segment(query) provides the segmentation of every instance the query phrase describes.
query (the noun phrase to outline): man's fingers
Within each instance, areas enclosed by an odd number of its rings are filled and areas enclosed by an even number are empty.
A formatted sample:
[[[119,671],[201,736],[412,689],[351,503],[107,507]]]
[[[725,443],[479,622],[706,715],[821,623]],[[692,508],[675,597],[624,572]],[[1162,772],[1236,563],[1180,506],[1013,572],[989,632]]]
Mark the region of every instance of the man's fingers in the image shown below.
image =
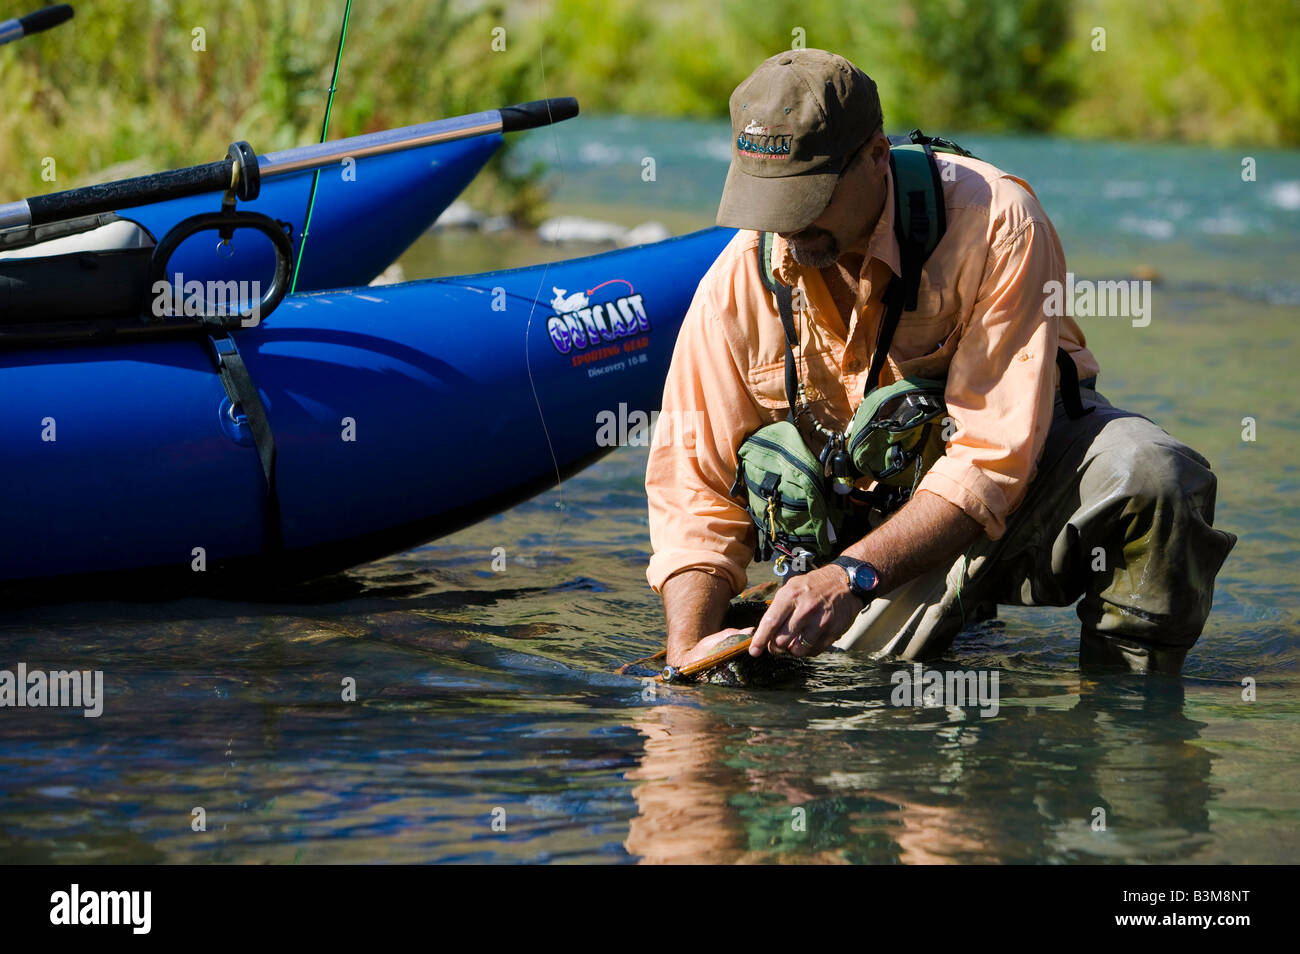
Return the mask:
[[[834,622],[833,616],[822,604],[807,602],[791,613],[785,627],[791,634],[785,648],[794,655],[801,658],[817,655],[839,636],[833,630]]]
[[[821,650],[822,637],[808,635],[809,629],[805,628],[800,635],[795,637],[788,650],[794,655],[801,658],[817,655]]]
[[[765,651],[776,654],[789,653],[801,658],[819,654],[838,638],[840,625],[837,621],[842,614],[838,608],[837,594],[842,588],[842,574],[833,582],[819,572],[788,581],[780,590],[756,630],[750,648],[750,655],[759,656]]]
[[[756,657],[767,651],[770,640],[781,631],[786,617],[789,613],[791,608],[789,600],[784,598],[784,591],[779,591],[776,597],[760,621],[755,631],[749,650],[750,655]]]
[[[800,585],[801,581],[792,581],[782,588],[777,599],[782,601],[782,611],[772,630],[769,651],[774,652],[789,651],[790,645],[801,629],[797,617],[802,615],[800,608],[800,598],[803,594]],[[776,600],[772,605],[776,607]]]
[[[806,603],[802,605],[795,604],[785,622],[782,633],[777,636],[775,642],[786,651],[798,654],[797,650],[800,646],[800,637],[805,638],[809,644],[819,632],[814,620],[815,608]]]

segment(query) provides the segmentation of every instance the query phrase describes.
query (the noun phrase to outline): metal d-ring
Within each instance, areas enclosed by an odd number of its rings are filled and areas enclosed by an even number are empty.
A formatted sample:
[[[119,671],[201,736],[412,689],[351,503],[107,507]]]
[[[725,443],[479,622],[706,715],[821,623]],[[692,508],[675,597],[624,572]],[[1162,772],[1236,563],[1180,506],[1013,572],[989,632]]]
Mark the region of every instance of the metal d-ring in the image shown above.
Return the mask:
[[[155,247],[150,260],[148,288],[152,288],[160,281],[166,281],[168,263],[172,255],[184,240],[201,231],[214,231],[231,234],[241,228],[254,230],[262,233],[270,239],[275,253],[276,263],[274,274],[269,288],[263,295],[257,306],[259,318],[263,319],[271,314],[287,293],[291,275],[292,259],[292,243],[284,224],[260,213],[226,211],[200,214],[187,218],[168,231]],[[223,315],[200,314],[198,318],[225,328],[239,327],[244,319],[252,316],[252,311]]]

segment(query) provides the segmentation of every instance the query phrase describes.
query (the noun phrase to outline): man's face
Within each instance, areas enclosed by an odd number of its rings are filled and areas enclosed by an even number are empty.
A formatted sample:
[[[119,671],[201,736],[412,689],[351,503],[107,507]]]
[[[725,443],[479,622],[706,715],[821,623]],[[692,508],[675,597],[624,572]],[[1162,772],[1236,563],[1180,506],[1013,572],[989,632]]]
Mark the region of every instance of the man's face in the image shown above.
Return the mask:
[[[811,225],[797,233],[781,237],[786,238],[793,258],[798,264],[808,267],[824,268],[833,265],[841,255],[841,245],[834,233],[824,228]]]
[[[826,208],[811,224],[796,232],[779,234],[788,243],[793,259],[804,267],[826,268],[834,264],[845,250],[856,245],[872,233],[883,209],[886,187],[886,171],[888,167],[888,140],[882,133],[878,133],[865,143],[844,170]]]

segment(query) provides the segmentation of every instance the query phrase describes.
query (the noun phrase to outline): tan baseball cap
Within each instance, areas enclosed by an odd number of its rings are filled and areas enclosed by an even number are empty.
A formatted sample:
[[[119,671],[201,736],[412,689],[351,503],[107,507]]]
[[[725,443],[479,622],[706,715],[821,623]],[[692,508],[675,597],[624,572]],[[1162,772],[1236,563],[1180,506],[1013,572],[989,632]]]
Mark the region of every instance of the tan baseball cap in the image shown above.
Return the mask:
[[[784,52],[767,59],[735,89],[729,101],[732,126],[731,161],[716,220],[722,226],[786,233],[800,231],[816,219],[827,206],[845,163],[883,122],[876,83],[846,59],[822,50],[804,49]]]

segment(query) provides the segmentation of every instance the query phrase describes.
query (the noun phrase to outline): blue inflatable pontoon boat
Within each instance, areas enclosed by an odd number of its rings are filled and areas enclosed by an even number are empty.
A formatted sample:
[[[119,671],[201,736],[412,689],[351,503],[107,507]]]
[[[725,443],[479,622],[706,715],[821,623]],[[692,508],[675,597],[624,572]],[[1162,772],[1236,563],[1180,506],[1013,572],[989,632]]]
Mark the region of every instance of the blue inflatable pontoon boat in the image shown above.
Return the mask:
[[[0,441],[5,473],[0,499],[0,580],[11,585],[57,580],[66,594],[89,576],[189,585],[228,582],[234,587],[327,574],[444,535],[531,496],[590,463],[603,453],[599,414],[656,410],[679,326],[702,276],[733,233],[714,229],[655,244],[560,263],[461,277],[288,296],[262,323],[229,334],[259,394],[275,445],[272,495],[247,416],[236,411],[214,363],[213,340],[202,334],[90,344],[31,345],[0,351]]]

